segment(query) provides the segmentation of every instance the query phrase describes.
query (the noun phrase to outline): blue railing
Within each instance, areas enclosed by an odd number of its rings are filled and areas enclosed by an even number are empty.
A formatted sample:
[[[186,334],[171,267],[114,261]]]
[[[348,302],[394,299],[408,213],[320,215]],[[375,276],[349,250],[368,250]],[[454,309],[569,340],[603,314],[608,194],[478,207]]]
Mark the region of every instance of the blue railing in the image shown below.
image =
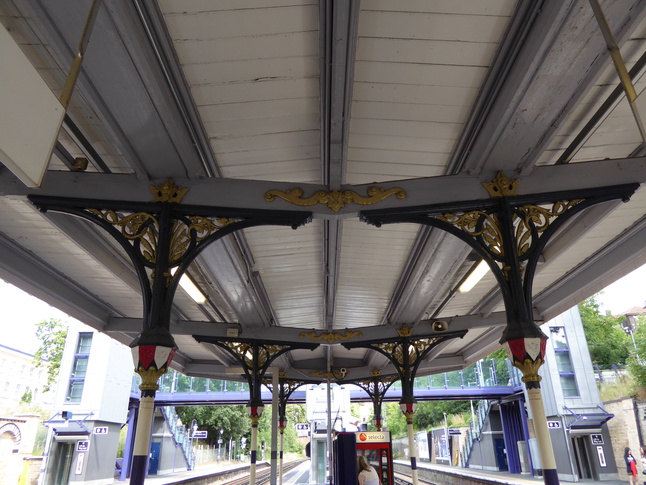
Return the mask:
[[[172,435],[176,446],[179,446],[183,453],[189,470],[193,470],[195,467],[195,455],[191,440],[189,436],[189,432],[184,424],[180,424],[179,418],[173,406],[163,406],[158,409],[160,409]]]
[[[418,390],[447,389],[488,388],[503,387],[521,387],[521,373],[513,367],[508,359],[484,359],[462,370],[420,377],[415,379],[414,388]],[[186,376],[174,370],[171,370],[160,378],[158,392],[166,394],[191,393],[232,393],[248,392],[249,388],[248,383]],[[133,374],[132,393],[138,393],[140,381],[139,375]],[[396,381],[390,389],[401,389],[401,383]]]

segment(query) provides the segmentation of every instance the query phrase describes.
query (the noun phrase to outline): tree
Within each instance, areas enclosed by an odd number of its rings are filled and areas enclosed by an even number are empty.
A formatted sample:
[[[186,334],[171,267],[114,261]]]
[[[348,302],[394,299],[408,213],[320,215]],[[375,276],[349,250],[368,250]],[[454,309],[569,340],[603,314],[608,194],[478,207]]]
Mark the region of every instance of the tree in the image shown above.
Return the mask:
[[[217,440],[223,438],[223,443],[227,443],[231,439],[239,442],[240,438],[245,437],[248,441],[250,438],[251,422],[246,409],[244,405],[213,405],[211,406],[185,406],[176,408],[176,412],[186,427],[190,428],[193,418],[197,421],[199,429],[207,431],[207,444],[212,445],[217,444]],[[220,430],[224,431],[220,437]]]
[[[628,369],[635,382],[636,386],[642,395],[646,389],[646,361],[644,360],[646,356],[646,315],[642,314],[637,316],[637,323],[634,334],[636,349],[636,354],[634,358],[630,359]]]
[[[42,391],[47,392],[56,381],[58,376],[68,330],[58,319],[50,319],[44,320],[36,324],[36,335],[41,342],[40,346],[34,356],[34,363],[36,367],[47,367],[47,382]]]
[[[415,429],[420,430],[444,426],[444,414],[451,415],[455,414],[468,413],[470,409],[469,401],[425,401],[419,402],[414,417],[414,425]]]
[[[624,318],[600,314],[599,305],[594,296],[578,305],[587,342],[592,361],[603,368],[610,368],[613,364],[618,365],[625,364],[629,356],[632,345],[630,338],[621,327]]]

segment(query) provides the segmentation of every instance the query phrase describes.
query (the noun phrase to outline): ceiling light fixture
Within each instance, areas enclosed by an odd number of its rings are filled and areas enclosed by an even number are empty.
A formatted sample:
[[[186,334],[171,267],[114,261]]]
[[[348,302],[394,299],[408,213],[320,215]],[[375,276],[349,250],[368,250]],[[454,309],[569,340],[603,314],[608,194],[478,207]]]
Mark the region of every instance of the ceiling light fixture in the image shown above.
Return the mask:
[[[200,304],[204,304],[206,301],[206,297],[190,278],[186,273],[181,276],[179,283],[184,290],[196,303]],[[171,274],[174,275],[177,270],[177,267],[171,269]]]
[[[471,290],[484,276],[490,269],[486,261],[482,259],[479,264],[475,268],[469,275],[465,281],[460,286],[458,290],[461,293],[465,293]]]

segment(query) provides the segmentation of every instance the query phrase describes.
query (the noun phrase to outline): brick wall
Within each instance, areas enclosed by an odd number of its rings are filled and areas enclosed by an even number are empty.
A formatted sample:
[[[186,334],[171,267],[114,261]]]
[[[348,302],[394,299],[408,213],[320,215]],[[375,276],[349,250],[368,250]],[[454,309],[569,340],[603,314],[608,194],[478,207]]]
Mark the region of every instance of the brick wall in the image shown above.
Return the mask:
[[[633,398],[624,398],[619,400],[604,402],[603,406],[606,411],[615,415],[615,417],[609,420],[607,424],[611,438],[613,451],[617,465],[619,476],[622,480],[626,475],[626,471],[624,457],[624,451],[625,447],[630,447],[633,455],[637,460],[640,474],[642,470],[640,459],[640,446],[638,426],[635,414],[635,403]]]

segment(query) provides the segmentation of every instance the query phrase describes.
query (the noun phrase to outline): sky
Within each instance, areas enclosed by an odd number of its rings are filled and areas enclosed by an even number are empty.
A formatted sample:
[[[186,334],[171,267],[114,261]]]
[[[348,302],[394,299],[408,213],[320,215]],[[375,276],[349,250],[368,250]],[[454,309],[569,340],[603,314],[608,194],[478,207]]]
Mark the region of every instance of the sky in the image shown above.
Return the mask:
[[[0,307],[2,311],[0,322],[0,344],[25,352],[32,354],[38,349],[39,342],[35,335],[37,322],[55,317],[65,323],[71,323],[76,321],[64,313],[0,279]],[[646,264],[604,289],[597,297],[601,312],[604,313],[608,310],[615,316],[633,307],[642,307],[646,305]]]

